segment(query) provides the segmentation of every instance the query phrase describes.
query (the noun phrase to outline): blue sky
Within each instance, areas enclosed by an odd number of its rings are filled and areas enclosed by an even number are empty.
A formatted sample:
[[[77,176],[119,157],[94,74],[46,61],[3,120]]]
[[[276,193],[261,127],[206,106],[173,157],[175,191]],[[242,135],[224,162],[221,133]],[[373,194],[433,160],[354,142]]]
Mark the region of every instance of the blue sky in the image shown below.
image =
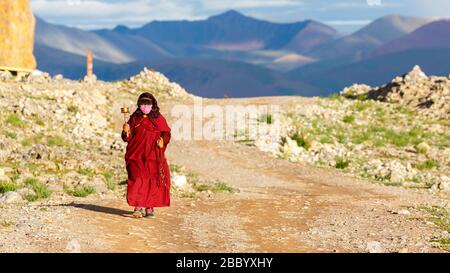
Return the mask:
[[[203,19],[230,9],[234,9],[250,16],[275,22],[292,22],[313,19],[326,23],[345,33],[353,31],[363,26],[372,20],[388,14],[397,14],[421,17],[450,17],[450,0],[342,0],[338,1],[322,0],[241,0],[237,1],[229,0],[30,0],[34,13],[49,22],[87,29],[110,28],[120,24],[132,27],[137,27],[154,20],[196,20]]]

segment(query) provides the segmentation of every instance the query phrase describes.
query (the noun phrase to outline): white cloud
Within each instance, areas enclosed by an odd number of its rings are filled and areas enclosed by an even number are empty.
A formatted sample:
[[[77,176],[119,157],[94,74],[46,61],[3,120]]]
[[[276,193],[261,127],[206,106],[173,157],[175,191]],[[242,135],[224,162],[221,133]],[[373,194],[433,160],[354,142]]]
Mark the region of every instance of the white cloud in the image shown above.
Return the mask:
[[[147,23],[152,20],[168,20],[185,19],[190,20],[203,19],[211,15],[211,12],[221,12],[230,9],[242,9],[261,8],[299,6],[303,1],[295,0],[244,0],[231,2],[222,0],[132,0],[128,1],[106,0],[30,0],[34,13],[51,21],[60,20],[73,23],[80,22],[97,22],[101,25],[108,25],[115,21],[127,22],[134,25]]]

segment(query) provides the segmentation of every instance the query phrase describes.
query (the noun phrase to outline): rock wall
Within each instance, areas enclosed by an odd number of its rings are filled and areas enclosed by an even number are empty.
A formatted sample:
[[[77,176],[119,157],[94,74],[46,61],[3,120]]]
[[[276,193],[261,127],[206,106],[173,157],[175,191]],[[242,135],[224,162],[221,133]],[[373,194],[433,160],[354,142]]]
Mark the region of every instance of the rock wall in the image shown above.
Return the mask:
[[[36,62],[33,54],[35,19],[32,13],[28,0],[0,0],[0,69],[5,67],[11,70],[32,70],[36,68]]]

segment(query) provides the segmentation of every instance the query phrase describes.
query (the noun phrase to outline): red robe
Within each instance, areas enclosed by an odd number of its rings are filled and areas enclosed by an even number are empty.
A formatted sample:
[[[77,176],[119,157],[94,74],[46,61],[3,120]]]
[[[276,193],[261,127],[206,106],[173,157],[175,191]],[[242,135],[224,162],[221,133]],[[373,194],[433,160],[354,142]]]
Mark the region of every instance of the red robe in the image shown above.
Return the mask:
[[[127,137],[124,131],[121,138],[128,143],[125,156],[126,167],[128,174],[128,178],[127,183],[128,187],[127,192],[127,201],[130,206],[148,208],[157,207],[170,206],[170,188],[171,184],[169,167],[165,155],[165,151],[171,137],[171,130],[166,121],[163,115],[159,114],[158,118],[154,118],[149,115],[144,115],[137,110],[127,122],[130,126],[131,134]],[[164,148],[159,148],[156,143],[161,135],[164,141]]]

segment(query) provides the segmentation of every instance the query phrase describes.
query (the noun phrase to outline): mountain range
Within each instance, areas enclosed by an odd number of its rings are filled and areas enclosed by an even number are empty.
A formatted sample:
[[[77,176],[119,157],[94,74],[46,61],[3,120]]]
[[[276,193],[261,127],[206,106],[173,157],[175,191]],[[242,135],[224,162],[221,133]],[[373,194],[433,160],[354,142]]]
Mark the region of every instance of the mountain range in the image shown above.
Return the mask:
[[[91,48],[95,53],[94,72],[100,79],[112,81],[129,77],[138,72],[145,66],[158,70],[196,95],[207,97],[242,97],[272,95],[285,95],[324,96],[335,92],[349,83],[378,84],[407,71],[417,63],[430,73],[447,75],[450,71],[450,62],[442,62],[450,57],[450,20],[433,21],[428,19],[391,15],[376,20],[353,34],[342,36],[332,27],[313,20],[290,23],[274,23],[246,16],[236,11],[232,10],[203,20],[153,21],[139,28],[120,27],[90,31],[48,23],[40,18],[36,19],[35,53],[39,68],[52,74],[62,74],[69,78],[80,79],[85,73],[85,54]]]

